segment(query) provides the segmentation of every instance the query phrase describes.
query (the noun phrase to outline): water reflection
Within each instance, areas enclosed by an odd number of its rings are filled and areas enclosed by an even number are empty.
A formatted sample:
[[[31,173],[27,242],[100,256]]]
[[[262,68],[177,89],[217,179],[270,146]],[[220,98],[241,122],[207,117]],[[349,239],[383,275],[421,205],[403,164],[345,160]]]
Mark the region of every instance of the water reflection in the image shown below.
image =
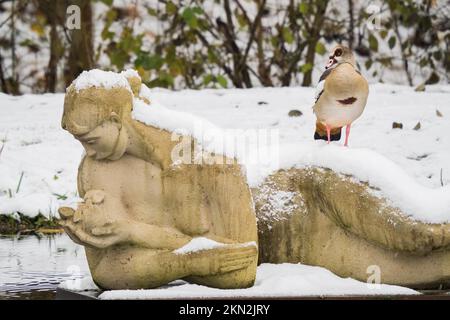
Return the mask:
[[[52,298],[59,283],[68,279],[81,278],[89,273],[84,251],[83,247],[75,244],[69,239],[66,234],[40,237],[34,236],[0,236],[0,299],[13,299],[17,298],[26,299],[45,299]]]

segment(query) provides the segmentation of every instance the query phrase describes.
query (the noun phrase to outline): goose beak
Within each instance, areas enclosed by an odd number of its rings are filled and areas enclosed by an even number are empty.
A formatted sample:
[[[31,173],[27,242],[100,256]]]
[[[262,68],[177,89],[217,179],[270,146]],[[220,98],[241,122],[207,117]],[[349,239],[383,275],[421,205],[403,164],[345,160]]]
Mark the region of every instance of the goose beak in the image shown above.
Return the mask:
[[[325,69],[328,69],[333,66],[336,62],[337,61],[333,58],[329,59],[329,60],[326,66],[325,65]]]

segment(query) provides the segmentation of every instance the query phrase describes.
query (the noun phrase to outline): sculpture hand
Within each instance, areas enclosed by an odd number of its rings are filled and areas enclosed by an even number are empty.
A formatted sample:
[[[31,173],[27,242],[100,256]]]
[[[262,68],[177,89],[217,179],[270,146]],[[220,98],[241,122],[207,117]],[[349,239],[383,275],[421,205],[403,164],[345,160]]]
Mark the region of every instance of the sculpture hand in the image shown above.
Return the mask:
[[[61,219],[60,223],[73,241],[79,244],[99,248],[105,248],[117,244],[129,241],[130,237],[129,227],[130,223],[124,219],[118,218],[110,214],[104,203],[106,195],[103,191],[97,190],[91,190],[85,194],[85,201],[78,206],[77,210],[67,207],[63,207],[59,209]],[[111,202],[114,199],[109,198]]]
[[[257,248],[253,246],[244,246],[240,245],[229,245],[224,247],[192,253],[192,269],[193,275],[202,276],[227,273],[245,268],[255,261],[257,252]]]
[[[60,216],[60,220],[59,223],[64,229],[64,230],[72,240],[73,241],[78,244],[82,245],[83,244],[77,236],[73,233],[72,234],[72,229],[67,226],[68,222],[71,221],[71,220],[74,215],[75,211],[73,208],[67,207],[60,207],[58,211]]]
[[[128,233],[115,231],[112,226],[96,228],[94,228],[91,233],[83,229],[81,225],[69,220],[60,222],[71,239],[75,242],[82,245],[101,249],[105,248],[121,243],[128,241]]]

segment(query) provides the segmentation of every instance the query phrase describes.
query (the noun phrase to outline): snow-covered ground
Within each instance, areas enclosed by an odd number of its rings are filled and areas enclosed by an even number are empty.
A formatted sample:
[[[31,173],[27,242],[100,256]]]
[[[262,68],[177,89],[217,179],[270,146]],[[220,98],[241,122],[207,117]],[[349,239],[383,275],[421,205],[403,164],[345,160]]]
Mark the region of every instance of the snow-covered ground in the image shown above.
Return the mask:
[[[76,181],[77,167],[81,159],[82,147],[71,136],[62,130],[60,124],[64,98],[63,94],[29,95],[17,97],[0,94],[0,138],[2,151],[0,155],[0,212],[4,214],[18,212],[31,216],[35,216],[40,212],[48,217],[57,214],[57,209],[62,203],[74,201],[76,197]]]
[[[368,104],[363,115],[353,126],[350,141],[350,148],[344,148],[341,141],[328,147],[323,141],[313,141],[315,119],[311,109],[314,93],[313,88],[274,88],[211,90],[187,90],[174,92],[169,90],[155,89],[148,92],[155,106],[188,113],[208,120],[217,127],[229,129],[237,134],[243,130],[262,130],[274,134],[278,142],[275,154],[268,155],[272,163],[278,163],[280,167],[300,166],[316,164],[332,168],[343,173],[349,173],[382,189],[383,193],[406,212],[421,220],[435,222],[450,220],[450,126],[450,86],[430,86],[423,92],[415,92],[412,88],[393,85],[371,84]],[[0,94],[0,213],[20,212],[32,216],[40,212],[46,216],[57,215],[57,208],[64,204],[71,204],[77,200],[76,183],[76,172],[82,153],[81,145],[60,127],[64,96],[60,94],[28,95],[17,97]],[[258,185],[266,175],[275,170],[273,166],[248,166],[247,173],[251,186]],[[288,112],[293,109],[300,110],[303,115],[299,117],[289,117]],[[394,121],[403,123],[403,129],[391,129]],[[413,130],[419,121],[421,129]]]
[[[222,290],[188,283],[182,280],[178,280],[160,288],[148,290],[122,290],[104,291],[98,298],[107,300],[124,299],[136,300],[143,299],[181,299],[204,298],[233,298],[258,297],[263,298],[278,297],[323,296],[380,295],[414,295],[420,293],[411,289],[397,286],[368,283],[361,282],[350,278],[341,278],[323,268],[299,264],[263,264],[258,267],[255,285],[251,288],[243,289]],[[62,283],[60,287],[68,290],[79,291],[94,290],[95,286],[90,278],[86,278],[81,281],[71,281]]]

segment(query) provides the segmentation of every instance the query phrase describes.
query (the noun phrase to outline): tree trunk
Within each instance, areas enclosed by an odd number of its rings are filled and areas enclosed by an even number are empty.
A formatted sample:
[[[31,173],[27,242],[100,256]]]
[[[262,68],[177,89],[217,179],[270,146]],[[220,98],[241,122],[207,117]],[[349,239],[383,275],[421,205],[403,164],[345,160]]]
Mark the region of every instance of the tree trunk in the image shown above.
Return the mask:
[[[78,5],[81,10],[81,28],[77,29],[71,30],[71,42],[69,55],[65,71],[65,83],[68,87],[74,79],[84,70],[92,69],[94,65],[93,34],[92,12],[91,1],[89,0],[70,0],[67,5]]]
[[[403,65],[405,73],[409,86],[413,85],[412,77],[409,70],[408,58],[406,55],[405,50],[403,47],[402,37],[399,29],[397,17],[395,12],[391,10],[393,23],[394,25],[394,31],[400,43],[400,48]]]
[[[318,40],[318,37],[314,36],[316,37],[312,37],[309,41],[308,47],[306,55],[305,63],[311,65],[311,66],[310,70],[306,71],[304,74],[303,80],[302,82],[302,86],[310,86],[312,83],[312,73],[314,64],[315,56],[315,48],[317,44]]]
[[[45,77],[46,79],[46,91],[54,93],[56,89],[57,79],[57,75],[58,71],[57,66],[59,58],[56,52],[57,50],[57,40],[58,36],[55,22],[52,22],[50,34],[50,57]]]
[[[3,67],[3,58],[0,54],[0,83],[2,92],[3,92],[7,94],[9,93],[8,87],[6,81],[4,74]]]
[[[353,0],[348,0],[348,10],[349,16],[348,41],[348,45],[350,49],[353,49],[354,39],[354,5]]]

